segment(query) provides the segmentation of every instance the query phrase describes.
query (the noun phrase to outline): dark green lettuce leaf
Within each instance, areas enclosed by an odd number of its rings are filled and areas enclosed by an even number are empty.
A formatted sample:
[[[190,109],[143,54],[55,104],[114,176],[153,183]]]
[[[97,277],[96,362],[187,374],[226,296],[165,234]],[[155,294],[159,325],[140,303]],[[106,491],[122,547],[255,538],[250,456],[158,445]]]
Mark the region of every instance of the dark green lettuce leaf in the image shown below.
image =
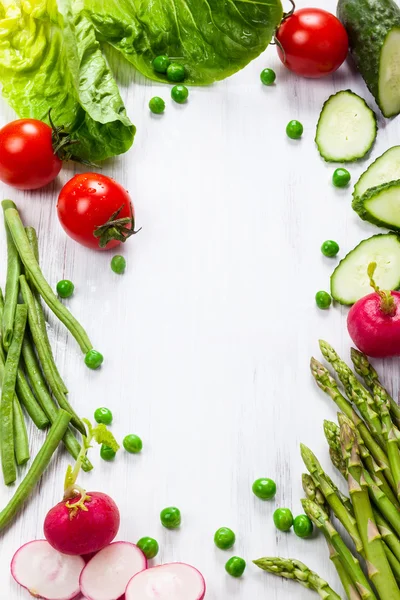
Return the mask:
[[[51,107],[53,121],[58,125],[62,124],[79,143],[74,148],[74,154],[92,161],[99,161],[127,151],[133,143],[135,129],[128,117],[116,83],[101,50],[93,25],[85,12],[81,0],[61,0],[58,4],[53,0],[31,0],[27,2],[0,0],[0,79],[4,96],[20,117],[29,117],[46,120]]]
[[[176,58],[185,65],[187,73],[187,82],[193,84],[208,84],[225,78],[240,70],[265,50],[282,18],[283,11],[280,0],[83,0],[87,12],[97,31],[98,38],[107,42],[119,51],[142,73],[149,78],[165,82],[164,77],[154,72],[151,63],[155,56],[163,54]]]

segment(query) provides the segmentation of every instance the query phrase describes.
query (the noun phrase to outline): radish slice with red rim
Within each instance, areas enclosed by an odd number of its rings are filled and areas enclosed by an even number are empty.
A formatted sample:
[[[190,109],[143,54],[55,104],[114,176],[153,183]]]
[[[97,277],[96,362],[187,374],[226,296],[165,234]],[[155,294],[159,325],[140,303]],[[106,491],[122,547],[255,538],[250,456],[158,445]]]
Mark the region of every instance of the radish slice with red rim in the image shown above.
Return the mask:
[[[125,594],[125,600],[203,600],[206,592],[206,586],[204,578],[198,570],[191,566],[183,563],[172,563],[151,568],[134,576],[128,584]]]
[[[89,600],[118,600],[124,593],[127,585],[131,578],[139,572],[147,568],[147,560],[143,553],[136,545],[126,542],[114,542],[97,553],[86,565],[81,573],[80,582],[81,593]]]
[[[86,562],[80,557],[64,555],[53,549],[46,540],[36,540],[22,546],[15,554],[11,563],[11,573],[17,583],[28,590],[32,596],[49,600],[73,600],[80,593],[79,579]]]

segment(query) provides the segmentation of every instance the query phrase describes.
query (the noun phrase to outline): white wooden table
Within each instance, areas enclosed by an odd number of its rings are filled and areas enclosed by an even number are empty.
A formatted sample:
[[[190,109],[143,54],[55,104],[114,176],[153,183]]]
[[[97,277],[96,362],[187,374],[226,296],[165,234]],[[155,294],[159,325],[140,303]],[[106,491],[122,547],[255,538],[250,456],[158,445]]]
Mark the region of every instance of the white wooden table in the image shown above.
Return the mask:
[[[318,391],[308,371],[310,355],[319,357],[318,338],[327,339],[347,358],[350,346],[345,323],[346,310],[336,307],[326,312],[315,308],[315,291],[329,288],[329,277],[337,260],[324,258],[319,249],[325,238],[339,241],[342,256],[377,229],[362,223],[351,209],[351,190],[336,190],[330,182],[334,166],[322,162],[314,145],[315,127],[323,101],[332,93],[348,87],[372,101],[361,79],[346,65],[332,77],[317,81],[297,78],[282,67],[273,47],[233,78],[209,88],[191,90],[189,104],[180,107],[169,100],[169,89],[138,77],[133,82],[120,81],[129,113],[138,130],[134,147],[128,154],[107,164],[102,171],[124,184],[132,195],[142,232],[126,245],[127,270],[124,276],[116,276],[108,266],[112,255],[87,250],[66,237],[58,222],[55,208],[58,191],[73,174],[74,166],[65,168],[55,185],[35,193],[22,193],[0,185],[0,198],[13,198],[27,223],[38,229],[43,270],[53,287],[61,277],[73,280],[77,290],[66,304],[87,328],[96,346],[106,357],[101,372],[88,371],[76,343],[53,318],[51,331],[58,364],[69,386],[71,401],[80,413],[90,418],[97,407],[107,405],[114,413],[113,432],[120,438],[133,431],[142,437],[145,446],[140,457],[121,452],[114,464],[100,461],[98,449],[91,451],[96,470],[80,479],[82,486],[111,493],[121,509],[122,523],[119,538],[134,541],[147,534],[160,541],[159,562],[186,561],[203,571],[208,585],[207,599],[312,599],[312,592],[260,572],[250,561],[265,555],[296,556],[341,589],[322,538],[305,541],[276,531],[271,518],[275,507],[286,506],[300,514],[302,462],[299,453],[300,440],[311,447],[338,482],[330,463],[322,429],[323,418],[335,418],[335,406]],[[0,600],[27,598],[27,593],[15,585],[9,574],[10,559],[20,544],[43,536],[42,525],[47,510],[60,499],[68,457],[60,451],[32,498],[0,542]],[[399,120],[381,121],[378,139],[368,162],[399,141]],[[263,503],[252,495],[251,482],[262,475],[274,478],[279,486],[276,501]],[[180,531],[168,532],[160,526],[159,511],[167,505],[179,506],[184,517]],[[231,526],[238,536],[234,551],[225,553],[215,548],[212,535],[220,526]],[[249,561],[243,579],[234,580],[224,572],[225,561],[234,553]],[[292,142],[284,134],[288,120],[299,119],[304,125],[303,140]],[[153,117],[146,106],[156,93],[168,101],[164,117]],[[383,366],[384,379],[397,395],[398,362]],[[267,65],[277,70],[277,85],[270,88],[261,85],[258,75]],[[0,280],[4,284],[6,264],[4,230],[0,226]],[[33,455],[43,442],[44,435],[29,427]],[[1,100],[0,125],[15,117]],[[349,166],[354,182],[367,164],[362,162]],[[14,491],[0,487],[0,502],[3,506]],[[335,0],[323,0],[324,8],[335,10]]]

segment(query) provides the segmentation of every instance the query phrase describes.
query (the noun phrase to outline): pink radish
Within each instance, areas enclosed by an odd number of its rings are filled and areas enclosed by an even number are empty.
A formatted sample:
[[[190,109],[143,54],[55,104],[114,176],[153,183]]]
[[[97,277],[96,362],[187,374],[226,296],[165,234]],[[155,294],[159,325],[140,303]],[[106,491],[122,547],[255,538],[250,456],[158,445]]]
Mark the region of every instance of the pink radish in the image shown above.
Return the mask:
[[[128,584],[125,594],[125,600],[203,600],[206,592],[206,586],[204,578],[198,570],[191,566],[183,563],[172,563],[151,568],[134,576]]]
[[[114,542],[96,554],[87,564],[81,573],[80,582],[81,593],[89,600],[118,600],[124,593],[127,585],[133,576],[147,568],[147,560],[143,553],[136,545],[126,542]]]
[[[80,557],[63,555],[52,548],[46,540],[37,540],[23,545],[15,554],[11,563],[11,573],[17,583],[28,590],[32,596],[49,600],[73,600],[80,592],[79,582],[80,576],[85,564],[84,560]]]
[[[56,550],[65,554],[74,555],[84,555],[97,552],[112,542],[118,532],[120,523],[120,516],[118,508],[113,500],[106,494],[99,492],[86,492],[82,490],[78,496],[73,497],[68,500],[65,499],[50,510],[46,517],[44,525],[44,533],[47,540]]]

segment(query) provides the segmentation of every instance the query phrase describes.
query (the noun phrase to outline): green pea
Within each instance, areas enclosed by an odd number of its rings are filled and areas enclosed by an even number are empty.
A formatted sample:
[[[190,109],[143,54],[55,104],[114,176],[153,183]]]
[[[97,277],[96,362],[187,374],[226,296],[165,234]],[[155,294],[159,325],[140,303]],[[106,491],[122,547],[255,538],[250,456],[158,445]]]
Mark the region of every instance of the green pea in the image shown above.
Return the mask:
[[[293,120],[288,123],[286,130],[287,136],[291,139],[296,140],[301,138],[304,130],[303,126],[300,122],[296,120]]]
[[[351,175],[347,169],[343,168],[339,168],[334,171],[332,178],[333,186],[341,188],[346,187],[349,183],[351,179]]]
[[[185,103],[188,98],[189,94],[188,88],[186,86],[182,85],[177,85],[172,88],[171,92],[171,96],[174,101],[180,104],[181,104]]]
[[[162,510],[160,514],[161,524],[166,528],[171,530],[179,528],[181,524],[181,513],[179,509],[175,507],[169,507]]]
[[[235,578],[240,578],[243,574],[246,568],[246,564],[245,560],[239,557],[234,556],[228,560],[225,566],[225,569],[228,574]]]
[[[331,305],[332,299],[329,293],[328,293],[324,291],[320,291],[316,293],[315,300],[318,307],[319,308],[325,310],[323,309],[328,309]]]
[[[285,508],[278,508],[274,513],[273,517],[274,523],[277,529],[281,531],[286,532],[290,530],[293,524],[293,517],[292,513],[289,509]]]
[[[111,263],[111,269],[117,274],[123,274],[125,270],[126,266],[126,261],[124,257],[120,255],[117,255],[112,258]]]
[[[154,69],[157,73],[165,74],[171,62],[168,56],[164,55],[160,55],[153,59],[152,65]]]
[[[274,498],[277,490],[275,482],[273,480],[266,478],[262,478],[256,480],[253,484],[252,489],[253,493],[259,498],[263,500],[270,500]]]
[[[310,519],[307,515],[303,514],[298,516],[294,519],[293,526],[294,531],[297,536],[301,538],[307,538],[311,536],[313,532],[313,524]]]
[[[100,455],[102,459],[106,461],[111,461],[115,459],[116,453],[113,449],[108,446],[104,444],[102,444],[100,451]]]
[[[218,529],[214,536],[214,540],[215,544],[219,549],[223,550],[227,550],[232,548],[235,543],[236,538],[234,532],[230,529],[225,527],[221,527],[223,528]]]
[[[109,409],[105,407],[101,407],[96,410],[94,414],[94,418],[97,423],[101,423],[106,425],[110,425],[113,419],[113,417],[112,413]]]
[[[56,289],[58,294],[61,298],[68,298],[73,295],[74,289],[74,284],[69,280],[62,280],[57,283]]]
[[[132,434],[130,434],[125,437],[123,441],[123,445],[126,451],[133,454],[140,453],[143,447],[143,444],[141,438],[136,435]]]
[[[268,68],[267,68],[261,72],[260,77],[261,81],[264,85],[269,86],[273,84],[275,82],[276,78],[276,74],[272,69]]]
[[[178,82],[182,82],[185,78],[185,70],[184,66],[178,63],[172,63],[168,66],[167,71],[167,78],[169,81]]]
[[[93,349],[92,349],[87,352],[87,353],[85,357],[85,363],[89,368],[94,370],[99,368],[103,362],[105,360],[104,359],[103,355],[99,352]]]
[[[149,108],[152,113],[157,114],[162,114],[165,110],[165,101],[161,98],[157,96],[154,96],[149,102]]]
[[[331,240],[327,240],[322,244],[321,248],[321,252],[327,257],[334,257],[338,254],[339,250],[339,246],[335,241]]]
[[[148,560],[150,560],[156,557],[159,551],[159,545],[157,541],[153,538],[149,537],[142,537],[137,543],[137,545],[144,554]]]

